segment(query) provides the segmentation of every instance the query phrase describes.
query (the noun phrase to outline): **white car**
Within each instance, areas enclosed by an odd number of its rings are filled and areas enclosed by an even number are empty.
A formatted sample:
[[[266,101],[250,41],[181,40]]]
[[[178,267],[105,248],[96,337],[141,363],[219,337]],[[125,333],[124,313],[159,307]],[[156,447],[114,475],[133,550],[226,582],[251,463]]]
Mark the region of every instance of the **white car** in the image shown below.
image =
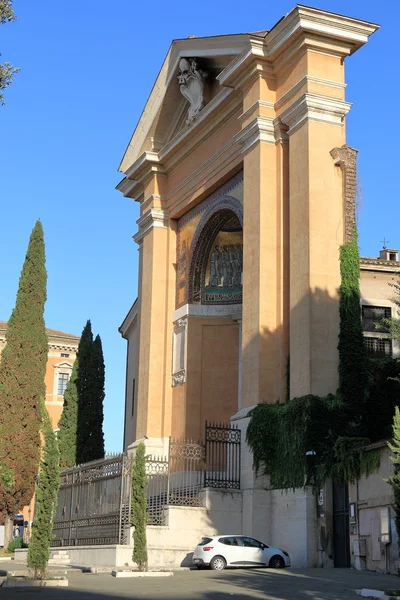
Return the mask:
[[[275,568],[282,568],[290,566],[290,558],[288,553],[278,548],[270,546],[254,538],[240,535],[220,535],[212,537],[204,537],[201,542],[195,549],[192,560],[194,565],[198,568],[208,566],[214,570],[222,570],[227,567],[246,566],[265,566]]]

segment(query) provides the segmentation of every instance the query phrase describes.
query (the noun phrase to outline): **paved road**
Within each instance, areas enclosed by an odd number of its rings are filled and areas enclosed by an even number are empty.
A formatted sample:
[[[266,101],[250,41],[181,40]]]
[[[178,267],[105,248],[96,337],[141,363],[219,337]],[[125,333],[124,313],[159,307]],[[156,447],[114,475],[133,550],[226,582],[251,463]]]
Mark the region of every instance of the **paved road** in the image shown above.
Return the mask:
[[[117,579],[108,574],[93,574],[73,573],[68,575],[70,587],[49,589],[43,588],[1,588],[0,593],[1,600],[94,600],[141,599],[152,600],[235,600],[252,600],[256,599],[273,600],[358,600],[354,590],[364,587],[386,589],[390,587],[400,587],[400,580],[393,576],[385,576],[373,573],[336,569],[323,570],[319,569],[289,570],[253,569],[249,570],[227,570],[223,572],[201,571],[183,571],[175,573],[174,577],[154,579]]]

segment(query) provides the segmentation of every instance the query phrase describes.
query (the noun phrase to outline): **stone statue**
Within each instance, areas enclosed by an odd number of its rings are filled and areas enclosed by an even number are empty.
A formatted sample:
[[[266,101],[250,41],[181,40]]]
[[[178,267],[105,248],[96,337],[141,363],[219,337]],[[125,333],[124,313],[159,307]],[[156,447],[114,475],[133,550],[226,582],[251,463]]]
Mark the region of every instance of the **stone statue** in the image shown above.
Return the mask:
[[[196,59],[191,59],[181,58],[179,65],[179,72],[178,81],[180,85],[180,90],[182,94],[190,103],[186,125],[192,123],[195,118],[204,106],[204,99],[203,95],[204,87],[204,81],[208,74],[197,68]]]

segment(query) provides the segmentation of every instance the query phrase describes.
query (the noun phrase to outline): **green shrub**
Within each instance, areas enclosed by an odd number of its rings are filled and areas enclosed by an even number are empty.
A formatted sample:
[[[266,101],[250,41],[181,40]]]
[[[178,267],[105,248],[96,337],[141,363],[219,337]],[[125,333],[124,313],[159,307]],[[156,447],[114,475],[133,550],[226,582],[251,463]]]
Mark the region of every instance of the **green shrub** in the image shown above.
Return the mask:
[[[29,546],[20,538],[16,538],[11,541],[8,545],[7,550],[8,553],[14,553],[16,549],[26,548]]]

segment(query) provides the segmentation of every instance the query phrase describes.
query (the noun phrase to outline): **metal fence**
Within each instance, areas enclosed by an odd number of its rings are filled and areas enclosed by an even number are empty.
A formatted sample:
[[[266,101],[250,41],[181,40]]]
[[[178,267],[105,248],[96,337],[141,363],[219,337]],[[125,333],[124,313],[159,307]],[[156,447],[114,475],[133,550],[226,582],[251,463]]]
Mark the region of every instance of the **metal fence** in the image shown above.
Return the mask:
[[[52,546],[116,544],[128,544],[129,540],[131,508],[131,486],[132,460],[123,453],[62,471],[57,510],[54,519]],[[168,457],[148,457],[146,463],[147,481],[148,525],[165,525],[165,507],[169,505],[182,506],[202,506],[203,500],[202,490],[206,487],[221,489],[240,489],[240,455],[241,433],[236,427],[220,424],[206,423],[204,441],[170,439]]]
[[[131,485],[131,460],[126,456],[122,454],[66,469],[61,472],[61,478],[57,509],[54,519],[52,546],[126,543],[126,534],[129,521]]]
[[[169,505],[188,506],[202,506],[203,500],[202,490],[207,487],[219,489],[240,489],[240,463],[241,431],[236,427],[228,425],[211,423],[205,423],[205,441],[200,441],[180,439],[170,439],[168,458],[164,457],[153,458],[147,462],[148,470],[148,489],[147,493],[148,507],[148,523],[152,525],[164,525],[165,506]]]
[[[237,427],[220,424],[205,423],[205,460],[204,487],[208,487],[220,489],[240,489],[240,471],[241,449],[241,431]]]

